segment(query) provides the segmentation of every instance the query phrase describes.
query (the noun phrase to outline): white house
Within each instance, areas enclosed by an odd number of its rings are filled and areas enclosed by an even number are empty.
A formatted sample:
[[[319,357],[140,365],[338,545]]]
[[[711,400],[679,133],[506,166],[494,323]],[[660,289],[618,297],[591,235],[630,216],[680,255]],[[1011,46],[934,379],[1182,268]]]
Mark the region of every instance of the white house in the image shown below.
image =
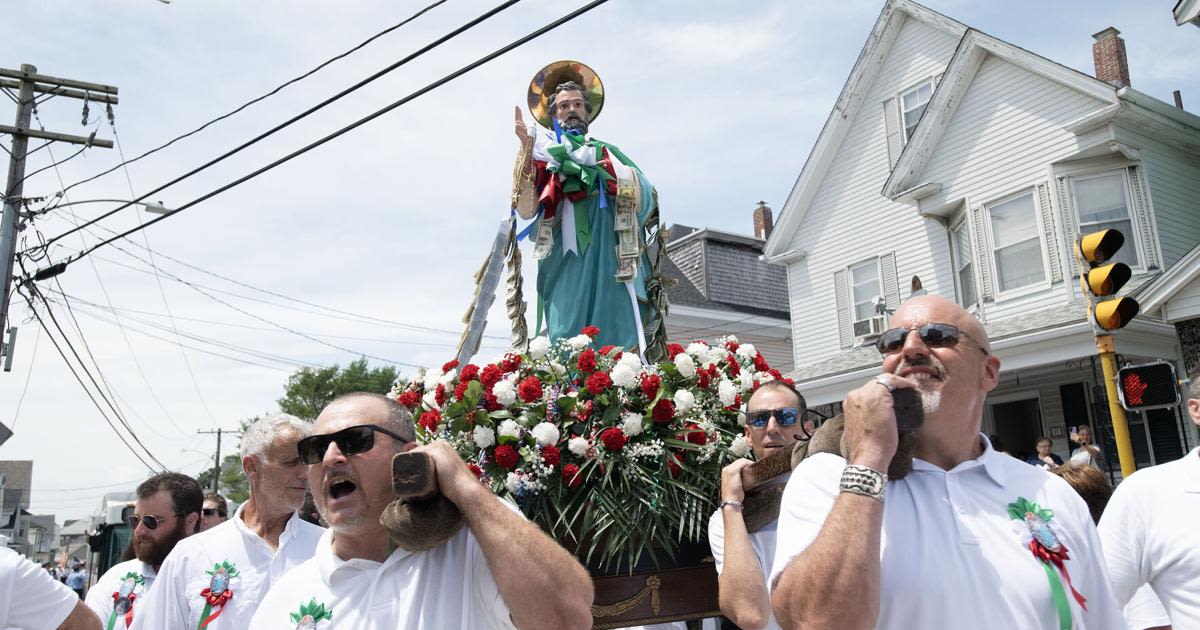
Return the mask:
[[[1001,384],[988,399],[983,431],[997,435],[1013,453],[1030,452],[1037,435],[1051,436],[1060,455],[1068,452],[1067,426],[1109,427],[1093,337],[1079,290],[1072,245],[1080,232],[1115,226],[1127,236],[1121,256],[1135,271],[1125,293],[1146,287],[1200,244],[1200,118],[1132,89],[1119,31],[1108,29],[1095,35],[1094,54],[1101,79],[1076,71],[974,29],[908,0],[887,1],[785,204],[763,255],[786,263],[797,382],[813,404],[834,404],[876,372],[881,359],[871,342],[887,323],[880,310],[892,310],[911,292],[910,281],[918,276],[924,290],[956,299],[984,323],[1003,366]],[[1172,409],[1129,415],[1135,453],[1141,466],[1176,458],[1197,442],[1194,428]],[[1179,363],[1182,349],[1175,328],[1158,309],[1136,319],[1117,336],[1117,349],[1124,359],[1163,358]]]

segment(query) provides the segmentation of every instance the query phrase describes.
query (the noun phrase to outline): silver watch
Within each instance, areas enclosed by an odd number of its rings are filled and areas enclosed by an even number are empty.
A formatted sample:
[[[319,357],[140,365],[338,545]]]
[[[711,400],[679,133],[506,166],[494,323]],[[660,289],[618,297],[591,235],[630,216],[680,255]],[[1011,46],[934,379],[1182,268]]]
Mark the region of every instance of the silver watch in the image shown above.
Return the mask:
[[[861,465],[850,464],[845,467],[840,480],[840,492],[847,492],[866,496],[883,502],[886,488],[887,476],[883,473]]]

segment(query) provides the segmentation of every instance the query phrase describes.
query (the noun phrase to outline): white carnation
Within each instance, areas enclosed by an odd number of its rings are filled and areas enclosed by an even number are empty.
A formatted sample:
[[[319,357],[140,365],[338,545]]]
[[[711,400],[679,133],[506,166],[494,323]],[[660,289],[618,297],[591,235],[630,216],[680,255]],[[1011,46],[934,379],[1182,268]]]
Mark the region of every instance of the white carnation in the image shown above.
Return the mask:
[[[622,431],[628,436],[632,437],[642,433],[643,427],[643,416],[635,412],[627,413],[623,418]]]
[[[639,356],[631,352],[624,352],[618,362],[619,365],[625,366],[635,373],[639,372],[643,365]]]
[[[505,483],[509,493],[514,495],[518,494],[521,488],[522,480],[521,476],[514,472],[508,472]]]
[[[554,424],[547,422],[542,422],[531,428],[531,433],[535,439],[539,447],[554,445],[558,442],[560,435],[558,428]]]
[[[552,361],[550,366],[553,373],[559,376],[562,376],[566,374],[566,368],[561,364],[555,361]]]
[[[454,370],[449,370],[441,375],[439,379],[438,378],[438,383],[442,385],[449,386],[454,380],[457,376],[457,372]]]
[[[747,419],[746,415],[743,411],[739,411],[738,414],[738,418],[737,418],[739,426],[745,426],[747,423]]]
[[[733,440],[728,450],[737,457],[745,457],[751,452],[750,444],[744,435],[738,435]]]
[[[726,379],[722,379],[719,384],[718,389],[718,394],[720,401],[724,406],[728,406],[732,405],[736,402],[736,398],[738,394],[738,388],[734,386],[732,382]]]
[[[440,369],[432,369],[425,372],[424,384],[424,388],[429,391],[435,390],[438,384],[440,384],[443,373]]]
[[[759,383],[762,384],[774,380],[774,376],[773,376],[768,372],[758,372],[755,376]]]
[[[710,349],[708,356],[708,362],[713,363],[722,362],[729,353],[724,347],[715,347]]]
[[[544,336],[539,336],[530,341],[529,346],[529,354],[534,359],[540,359],[546,356],[550,349],[550,343],[548,338]]]
[[[513,383],[507,380],[501,380],[493,385],[492,392],[496,398],[498,403],[504,406],[512,405],[516,399],[516,389]]]
[[[585,457],[589,446],[587,439],[580,437],[573,437],[568,442],[568,448],[572,453],[578,457]]]
[[[581,350],[591,344],[592,340],[589,336],[581,334],[567,340],[568,345],[575,350]]]
[[[694,356],[698,361],[706,361],[709,354],[710,349],[707,345],[699,342],[693,342],[687,346],[686,350],[687,354]]]
[[[610,374],[613,383],[618,387],[627,388],[637,386],[636,371],[623,364],[618,364],[612,370]]]
[[[476,446],[480,449],[485,449],[496,443],[495,434],[491,428],[484,426],[476,426],[473,431],[473,439]]]
[[[693,378],[696,374],[696,365],[688,354],[682,353],[675,356],[674,364],[682,377],[686,378]]]
[[[754,379],[754,375],[747,371],[743,371],[738,378],[740,388],[743,392],[747,392],[753,389]]]
[[[691,391],[684,389],[680,389],[675,392],[673,399],[677,414],[683,415],[695,406],[695,398]]]
[[[753,344],[747,344],[749,343],[740,345],[736,353],[739,356],[747,360],[752,361],[757,354],[757,350]]]
[[[503,437],[505,436],[512,437],[519,437],[521,432],[521,427],[517,422],[511,419],[506,419],[499,425],[499,435]]]
[[[425,406],[430,409],[438,409],[442,408],[437,403],[435,390],[427,390],[425,394],[422,396],[422,400]]]

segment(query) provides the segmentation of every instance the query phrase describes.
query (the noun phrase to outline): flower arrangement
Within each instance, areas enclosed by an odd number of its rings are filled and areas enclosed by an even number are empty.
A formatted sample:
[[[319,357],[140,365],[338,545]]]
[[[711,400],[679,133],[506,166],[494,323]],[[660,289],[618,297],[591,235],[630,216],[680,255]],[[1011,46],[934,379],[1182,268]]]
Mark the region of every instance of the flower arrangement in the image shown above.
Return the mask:
[[[391,395],[415,415],[419,443],[443,438],[453,446],[475,474],[498,495],[513,500],[527,516],[586,563],[596,563],[603,569],[633,567],[645,554],[657,564],[659,551],[671,556],[682,541],[703,542],[705,525],[716,504],[721,467],[749,453],[740,410],[744,396],[765,381],[782,378],[752,345],[727,336],[714,343],[669,344],[667,360],[645,366],[637,355],[611,346],[596,348],[593,340],[600,330],[588,325],[578,335],[551,343],[546,337],[534,338],[525,353],[509,352],[493,363],[458,365],[457,360],[397,382]]]

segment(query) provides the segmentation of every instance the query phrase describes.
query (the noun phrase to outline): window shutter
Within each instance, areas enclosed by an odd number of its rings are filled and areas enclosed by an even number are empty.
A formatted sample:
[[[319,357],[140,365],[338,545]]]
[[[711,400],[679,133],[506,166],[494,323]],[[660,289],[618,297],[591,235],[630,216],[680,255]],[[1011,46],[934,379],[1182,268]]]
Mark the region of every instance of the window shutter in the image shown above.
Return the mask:
[[[1058,177],[1057,181],[1058,197],[1062,211],[1060,215],[1064,223],[1064,235],[1068,242],[1068,250],[1071,270],[1071,277],[1078,277],[1079,273],[1075,262],[1075,249],[1078,238],[1078,230],[1075,220],[1075,212],[1072,202],[1069,185],[1066,177]]]
[[[1040,183],[1036,186],[1042,232],[1045,236],[1045,243],[1049,255],[1050,269],[1052,284],[1063,280],[1061,254],[1057,245],[1057,234],[1054,223],[1053,214],[1048,184]]]
[[[902,135],[903,131],[900,126],[900,116],[897,98],[890,98],[884,102],[883,106],[886,138],[889,161],[889,172],[895,165],[902,150]]]
[[[979,293],[982,302],[994,302],[992,286],[990,250],[986,242],[983,207],[979,206],[972,210],[973,231],[975,238],[974,242],[976,253],[975,261],[977,262],[979,271]]]
[[[853,327],[850,303],[848,275],[848,270],[842,269],[834,273],[834,284],[836,299],[838,326],[839,343],[841,347],[848,347],[852,345],[853,339]]]
[[[888,310],[894,310],[899,307],[900,299],[897,273],[895,257],[895,253],[888,253],[880,258],[881,288]]]
[[[1146,200],[1138,166],[1129,166],[1127,169],[1128,179],[1133,205],[1131,209],[1131,214],[1136,214],[1136,221],[1139,227],[1142,249],[1145,255],[1145,264],[1148,269],[1156,269],[1160,267],[1158,255],[1155,246],[1155,241],[1149,219],[1149,211],[1147,207]]]

